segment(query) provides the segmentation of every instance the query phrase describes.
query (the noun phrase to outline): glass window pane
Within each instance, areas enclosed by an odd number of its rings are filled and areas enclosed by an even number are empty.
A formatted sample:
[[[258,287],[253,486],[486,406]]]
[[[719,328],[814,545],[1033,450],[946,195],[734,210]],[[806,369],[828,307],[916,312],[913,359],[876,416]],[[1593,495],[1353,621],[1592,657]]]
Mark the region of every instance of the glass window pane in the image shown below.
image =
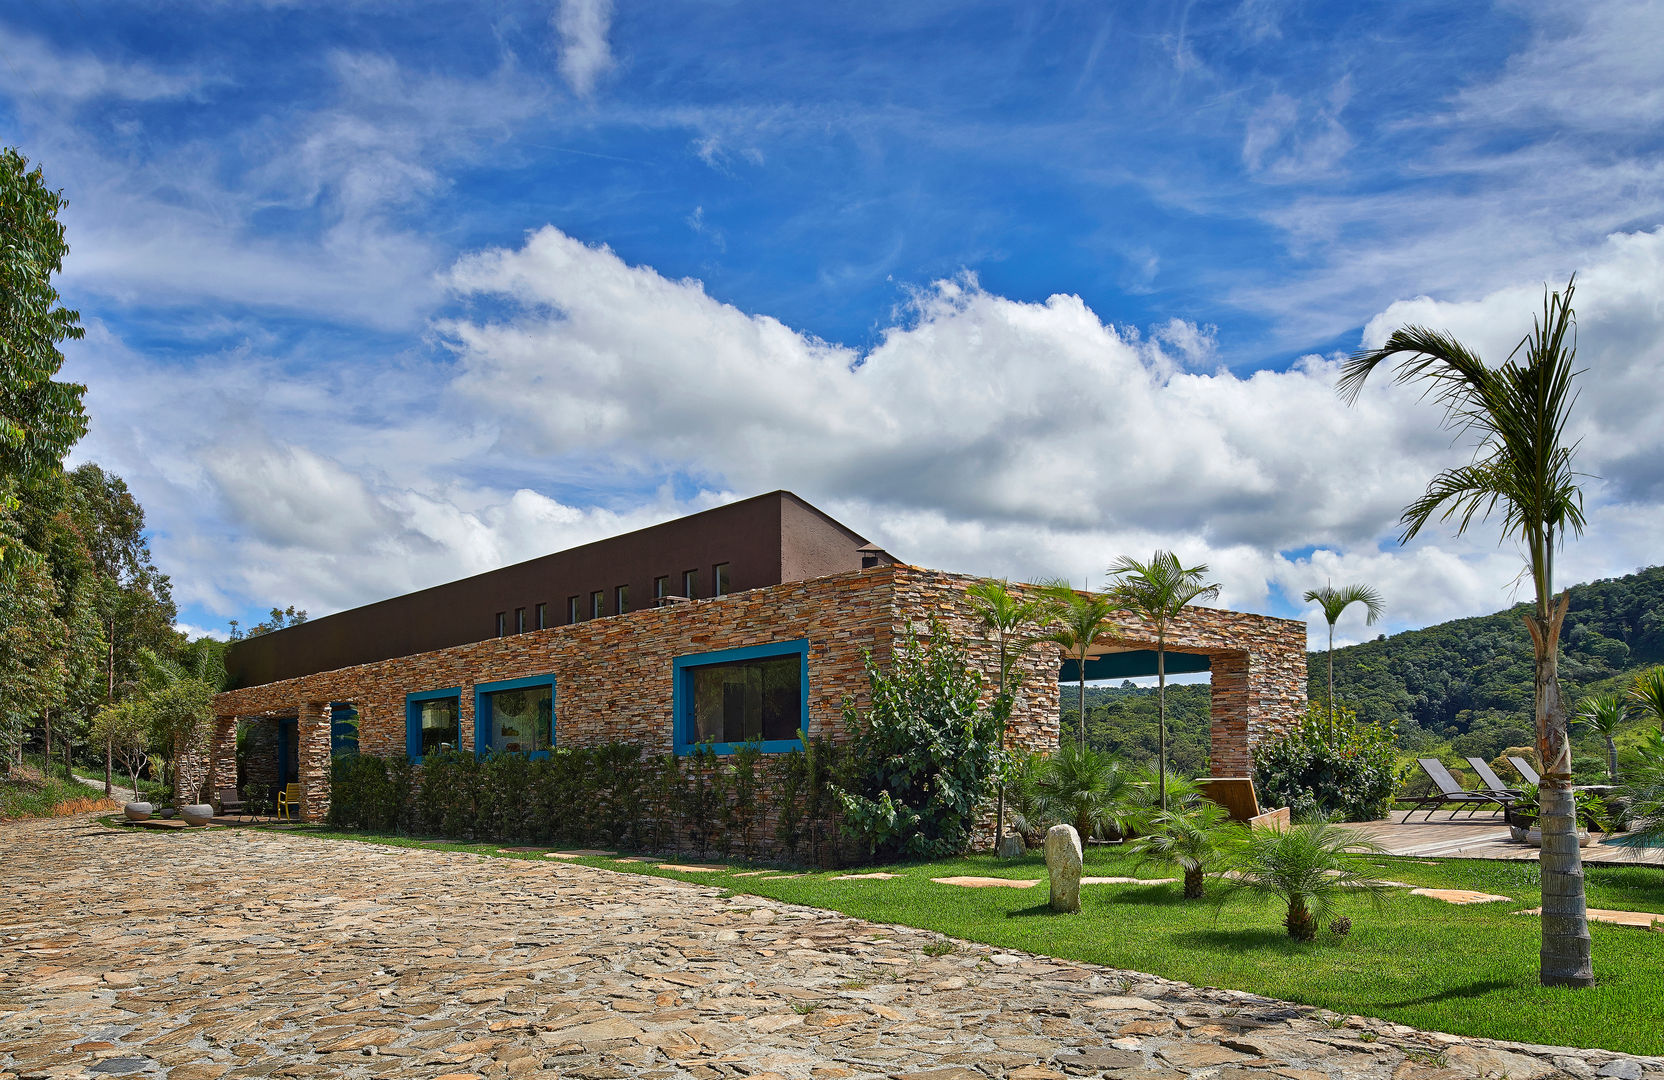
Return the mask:
[[[620,585],[615,588],[615,614],[623,614],[629,611],[629,585]]]
[[[692,671],[691,737],[693,742],[741,743],[754,740],[793,740],[801,737],[802,708],[800,659],[795,656],[696,667]]]
[[[548,686],[488,693],[485,697],[489,718],[487,734],[489,749],[499,752],[534,753],[548,750],[551,730],[552,712],[552,694]]]
[[[417,752],[422,756],[437,752],[456,749],[459,737],[459,702],[457,698],[442,698],[420,702],[418,706],[420,721],[420,746]]]
[[[721,563],[713,566],[713,596],[720,596],[728,595],[730,591],[729,563]]]

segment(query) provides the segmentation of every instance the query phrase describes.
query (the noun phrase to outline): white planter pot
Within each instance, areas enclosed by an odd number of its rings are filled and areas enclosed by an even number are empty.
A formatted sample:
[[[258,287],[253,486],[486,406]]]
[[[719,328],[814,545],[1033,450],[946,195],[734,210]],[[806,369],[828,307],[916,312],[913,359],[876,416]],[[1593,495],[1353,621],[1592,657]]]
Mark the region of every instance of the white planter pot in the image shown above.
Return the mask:
[[[1542,836],[1540,828],[1532,827],[1528,829],[1520,826],[1510,826],[1511,838],[1517,842],[1522,842],[1534,847],[1540,848],[1542,844]],[[1579,847],[1586,847],[1591,843],[1592,837],[1587,829],[1578,829],[1578,837]]]
[[[189,804],[179,808],[180,815],[188,826],[205,826],[209,824],[214,814],[212,806],[207,804]]]
[[[124,816],[131,821],[142,821],[150,819],[154,811],[153,804],[146,802],[129,802],[124,805]]]

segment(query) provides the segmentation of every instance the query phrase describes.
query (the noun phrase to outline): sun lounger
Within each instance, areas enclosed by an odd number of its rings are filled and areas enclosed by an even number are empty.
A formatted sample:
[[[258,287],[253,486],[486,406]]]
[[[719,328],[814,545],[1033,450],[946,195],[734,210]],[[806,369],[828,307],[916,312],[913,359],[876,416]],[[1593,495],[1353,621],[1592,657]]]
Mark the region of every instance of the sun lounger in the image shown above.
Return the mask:
[[[1406,815],[1406,822],[1416,810],[1426,809],[1429,821],[1434,810],[1448,806],[1468,808],[1470,815],[1481,807],[1490,806],[1505,811],[1514,801],[1513,796],[1497,792],[1464,790],[1439,759],[1419,758],[1418,763],[1433,783],[1435,792],[1412,800],[1414,804]]]
[[[1470,756],[1465,759],[1473,769],[1486,789],[1492,792],[1511,796],[1517,798],[1520,794],[1519,790],[1508,787],[1482,757]]]
[[[1516,756],[1511,756],[1507,758],[1510,763],[1527,783],[1540,786],[1541,777],[1526,759]]]

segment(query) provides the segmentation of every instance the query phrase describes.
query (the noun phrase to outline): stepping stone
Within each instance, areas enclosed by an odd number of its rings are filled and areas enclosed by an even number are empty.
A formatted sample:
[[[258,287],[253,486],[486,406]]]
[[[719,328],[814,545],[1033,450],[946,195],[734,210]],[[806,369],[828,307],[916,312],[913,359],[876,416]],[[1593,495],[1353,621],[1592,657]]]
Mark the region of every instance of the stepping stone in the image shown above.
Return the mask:
[[[1589,920],[1644,929],[1664,929],[1664,914],[1644,912],[1591,908],[1586,908],[1586,914]],[[1517,912],[1522,915],[1541,915],[1541,907]]]
[[[798,878],[803,877],[803,874],[780,874],[760,878],[761,881],[773,881]]]
[[[616,856],[617,852],[594,849],[576,849],[572,850],[550,851],[546,853],[546,857],[562,859],[573,859],[591,857],[609,857]],[[508,850],[542,850],[540,849],[504,849]]]
[[[765,870],[755,870],[751,871],[737,872],[732,876],[739,877],[753,877],[765,875],[772,872]]]
[[[711,873],[728,871],[729,867],[721,865],[675,864],[656,864],[654,868],[674,871],[700,873]]]
[[[1081,879],[1081,885],[1113,884],[1165,885],[1175,883],[1181,879],[1174,878],[1144,879],[1121,876],[1086,876]]]
[[[954,876],[930,879],[935,883],[972,888],[982,888],[1001,887],[1025,889],[1042,884],[1038,879],[1016,879],[970,876]]]
[[[497,851],[507,853],[528,853],[547,852],[550,850],[545,847],[539,846],[512,846],[510,847],[500,847]]]
[[[1424,896],[1461,906],[1510,901],[1510,897],[1463,889],[1444,889],[1412,888],[1410,895]]]
[[[902,875],[884,872],[873,872],[875,873],[836,875],[828,880],[837,881],[890,880]]]

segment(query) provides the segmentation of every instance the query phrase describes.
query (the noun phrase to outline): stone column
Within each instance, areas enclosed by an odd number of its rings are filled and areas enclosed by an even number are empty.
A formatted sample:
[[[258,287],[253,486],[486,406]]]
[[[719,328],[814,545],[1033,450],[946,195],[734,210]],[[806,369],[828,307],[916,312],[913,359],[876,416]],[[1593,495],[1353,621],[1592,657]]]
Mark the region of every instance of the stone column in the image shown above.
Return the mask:
[[[328,812],[331,775],[331,710],[329,702],[304,702],[299,705],[297,722],[298,780],[301,790],[301,819],[307,821],[321,821]]]
[[[209,746],[210,759],[208,783],[210,801],[217,801],[221,789],[237,787],[236,741],[238,720],[235,716],[215,716]]]
[[[1282,733],[1303,715],[1307,703],[1304,641],[1290,637],[1288,641],[1278,641],[1263,649],[1246,652],[1210,653],[1212,730],[1209,773],[1216,777],[1244,777],[1251,776],[1253,748],[1260,742]]]

